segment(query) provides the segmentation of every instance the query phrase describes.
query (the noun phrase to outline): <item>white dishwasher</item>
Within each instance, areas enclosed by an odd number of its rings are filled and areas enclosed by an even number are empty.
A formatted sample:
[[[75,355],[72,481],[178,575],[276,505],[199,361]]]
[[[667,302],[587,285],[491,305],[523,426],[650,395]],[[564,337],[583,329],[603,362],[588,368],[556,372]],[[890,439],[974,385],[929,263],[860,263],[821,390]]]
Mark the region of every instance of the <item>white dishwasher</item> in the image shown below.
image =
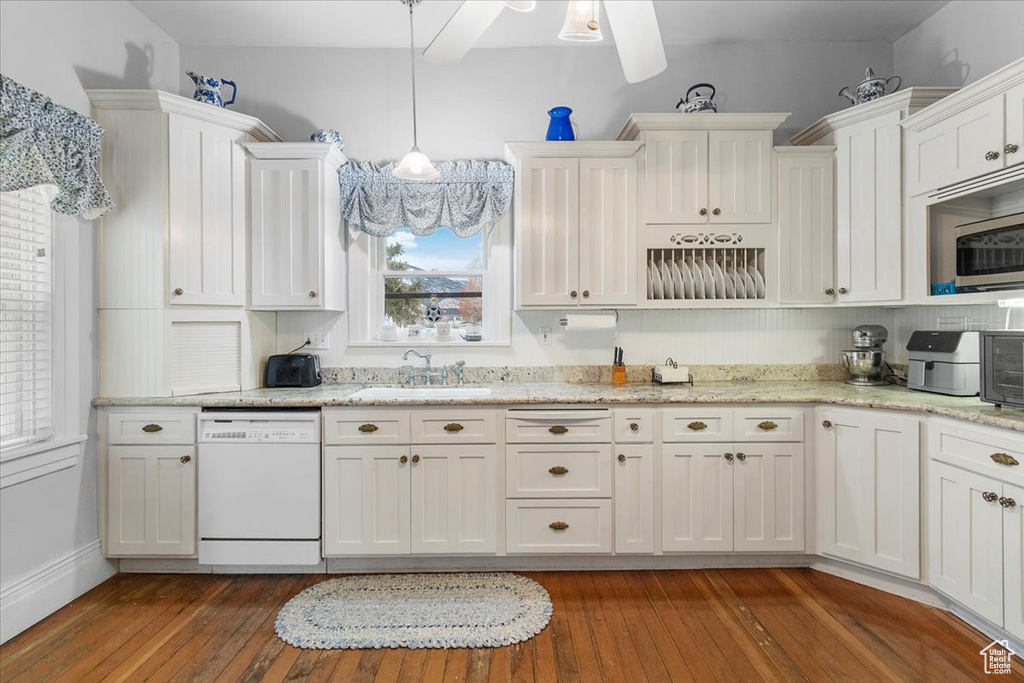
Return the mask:
[[[205,565],[300,565],[319,564],[321,557],[321,512],[320,411],[285,411],[265,412],[246,410],[205,412],[199,415],[198,456],[198,505],[199,563]]]

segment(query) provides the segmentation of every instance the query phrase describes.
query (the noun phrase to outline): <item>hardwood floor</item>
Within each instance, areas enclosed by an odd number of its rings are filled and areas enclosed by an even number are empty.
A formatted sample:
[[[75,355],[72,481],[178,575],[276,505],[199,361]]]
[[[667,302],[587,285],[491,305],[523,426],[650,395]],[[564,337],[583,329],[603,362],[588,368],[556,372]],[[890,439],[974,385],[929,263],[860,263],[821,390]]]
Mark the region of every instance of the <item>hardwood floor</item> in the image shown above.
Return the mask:
[[[985,680],[979,650],[989,643],[985,636],[944,612],[809,569],[528,573],[551,593],[555,617],[542,633],[526,643],[498,649],[305,651],[286,645],[273,634],[273,622],[279,608],[298,591],[326,578],[322,575],[292,576],[118,575],[0,647],[0,681],[443,681],[912,681],[947,682]],[[1024,681],[1024,666],[1015,658],[1013,675],[999,679]]]

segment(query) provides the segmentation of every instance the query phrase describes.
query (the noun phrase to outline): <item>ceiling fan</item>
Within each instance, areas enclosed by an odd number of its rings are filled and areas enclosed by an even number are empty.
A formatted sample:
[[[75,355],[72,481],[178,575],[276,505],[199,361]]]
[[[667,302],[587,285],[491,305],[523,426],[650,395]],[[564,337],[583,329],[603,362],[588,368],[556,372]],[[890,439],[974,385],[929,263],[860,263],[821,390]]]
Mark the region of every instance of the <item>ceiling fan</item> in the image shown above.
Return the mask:
[[[601,39],[599,18],[600,6],[603,5],[615,37],[616,46],[627,82],[634,83],[653,77],[667,68],[667,62],[652,0],[569,0],[566,21],[559,37],[569,40],[588,41]],[[530,11],[537,3],[530,0],[465,0],[425,50],[423,56],[425,60],[438,64],[453,64],[461,60],[505,8],[521,11]]]

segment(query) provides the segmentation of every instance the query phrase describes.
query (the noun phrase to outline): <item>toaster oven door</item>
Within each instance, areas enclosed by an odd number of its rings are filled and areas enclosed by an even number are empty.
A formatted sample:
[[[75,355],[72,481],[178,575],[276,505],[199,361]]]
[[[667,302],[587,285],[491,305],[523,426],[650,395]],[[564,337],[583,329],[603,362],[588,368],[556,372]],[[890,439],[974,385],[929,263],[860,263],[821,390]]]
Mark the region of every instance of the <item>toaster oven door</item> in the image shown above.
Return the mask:
[[[981,398],[987,402],[1024,407],[1024,332],[1016,333],[992,333],[983,335],[982,350],[983,373]]]
[[[1024,216],[1019,215],[958,227],[956,233],[956,286],[991,287],[1011,285],[1024,282]]]

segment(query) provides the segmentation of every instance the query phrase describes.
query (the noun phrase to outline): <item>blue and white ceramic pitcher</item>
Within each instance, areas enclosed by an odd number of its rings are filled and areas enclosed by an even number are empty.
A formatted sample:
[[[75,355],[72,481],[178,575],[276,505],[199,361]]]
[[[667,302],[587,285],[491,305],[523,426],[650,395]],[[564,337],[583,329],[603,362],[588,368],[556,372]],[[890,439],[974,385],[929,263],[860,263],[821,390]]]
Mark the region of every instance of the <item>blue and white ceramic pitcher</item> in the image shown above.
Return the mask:
[[[205,102],[216,106],[223,107],[234,103],[237,95],[237,85],[232,81],[227,79],[204,76],[196,74],[188,70],[187,74],[194,82],[196,86],[193,99],[201,102]],[[233,90],[230,101],[225,102],[221,94],[221,88],[225,85],[230,85]]]

